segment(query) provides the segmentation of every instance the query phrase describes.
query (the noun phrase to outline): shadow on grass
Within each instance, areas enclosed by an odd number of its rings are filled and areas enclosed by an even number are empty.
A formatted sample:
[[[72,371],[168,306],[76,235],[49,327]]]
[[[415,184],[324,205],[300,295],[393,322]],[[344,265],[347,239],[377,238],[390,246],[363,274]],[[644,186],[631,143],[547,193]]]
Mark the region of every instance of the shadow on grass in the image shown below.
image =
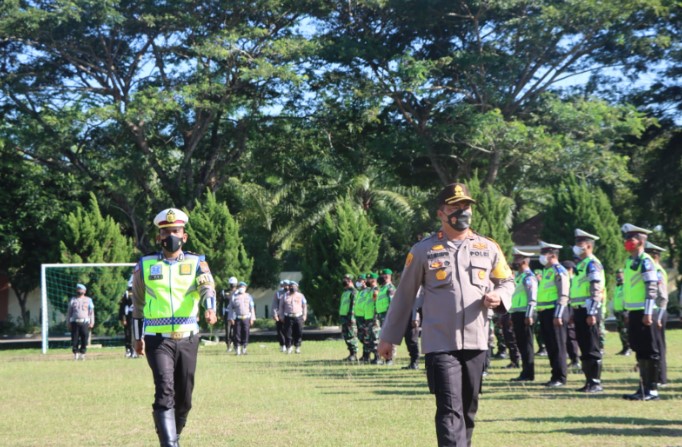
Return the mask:
[[[524,422],[534,424],[542,423],[567,424],[579,425],[579,427],[570,427],[551,430],[556,433],[565,433],[580,436],[609,436],[626,438],[632,436],[682,437],[682,422],[675,420],[650,419],[639,417],[602,417],[587,416],[581,417],[512,418],[506,420],[512,422]],[[498,422],[500,419],[481,419],[480,422]],[[536,433],[532,431],[517,432],[513,431],[517,434],[524,433],[529,434]],[[674,425],[679,427],[668,427]],[[612,427],[603,427],[607,425]]]

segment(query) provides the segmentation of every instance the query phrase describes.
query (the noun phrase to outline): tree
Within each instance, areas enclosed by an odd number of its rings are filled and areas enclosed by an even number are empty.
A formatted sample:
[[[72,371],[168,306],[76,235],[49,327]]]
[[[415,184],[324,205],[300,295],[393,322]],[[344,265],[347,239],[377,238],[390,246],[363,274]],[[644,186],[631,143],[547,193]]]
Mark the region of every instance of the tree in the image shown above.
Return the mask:
[[[132,240],[122,234],[120,225],[111,217],[102,215],[95,193],[90,193],[87,208],[78,207],[66,217],[60,227],[61,240],[59,244],[62,263],[119,263],[132,262],[138,257]],[[94,329],[95,333],[116,333],[118,326],[118,304],[120,297],[125,290],[132,271],[102,269],[94,273],[88,270],[74,269],[73,273],[78,275],[78,281],[85,284],[88,289],[88,296],[92,297],[96,308],[96,325]]]
[[[369,271],[375,266],[381,237],[376,234],[365,213],[347,196],[336,205],[334,214],[327,213],[306,244],[303,255],[301,288],[316,316],[323,321],[335,321],[337,317],[341,282],[345,274],[358,274]]]
[[[489,237],[496,241],[506,256],[510,259],[513,243],[511,237],[511,231],[512,215],[514,204],[512,200],[502,195],[498,192],[490,185],[482,186],[477,174],[465,183],[473,197],[477,202],[474,206],[474,212],[472,222],[472,227],[478,233],[484,236]]]
[[[189,234],[187,248],[200,254],[205,254],[218,290],[229,288],[227,281],[230,276],[235,276],[249,284],[254,260],[248,256],[241,238],[239,225],[230,213],[227,204],[218,202],[215,195],[211,191],[207,191],[202,201],[197,200],[186,226],[186,230]]]

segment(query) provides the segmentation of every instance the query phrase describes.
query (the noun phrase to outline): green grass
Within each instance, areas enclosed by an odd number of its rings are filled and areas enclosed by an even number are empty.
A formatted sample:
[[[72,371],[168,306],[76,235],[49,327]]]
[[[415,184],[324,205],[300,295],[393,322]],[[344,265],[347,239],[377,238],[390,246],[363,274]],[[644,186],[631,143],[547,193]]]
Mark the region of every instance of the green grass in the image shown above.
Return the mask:
[[[337,360],[346,355],[342,341],[304,342],[302,355],[279,354],[277,344],[253,342],[246,357],[225,354],[223,345],[201,347],[193,409],[182,437],[182,446],[435,446],[434,421],[434,397],[428,394],[424,372],[399,370],[407,362],[403,345],[396,367],[344,365]],[[547,391],[539,384],[550,377],[547,358],[538,358],[537,384],[510,384],[508,380],[519,372],[502,369],[506,361],[496,360],[485,382],[474,435],[474,446],[661,446],[682,445],[682,353],[682,330],[668,331],[670,385],[661,391],[661,402],[629,402],[621,399],[621,395],[635,390],[638,378],[632,370],[635,358],[615,356],[619,345],[615,334],[608,334],[604,374],[605,392],[597,396],[584,396],[573,391],[584,383],[582,374],[570,374],[566,389]],[[0,351],[0,446],[158,446],[151,416],[153,393],[152,377],[145,360],[124,359],[122,348],[91,349],[86,362],[74,362],[68,350],[51,350],[47,356],[33,350]]]

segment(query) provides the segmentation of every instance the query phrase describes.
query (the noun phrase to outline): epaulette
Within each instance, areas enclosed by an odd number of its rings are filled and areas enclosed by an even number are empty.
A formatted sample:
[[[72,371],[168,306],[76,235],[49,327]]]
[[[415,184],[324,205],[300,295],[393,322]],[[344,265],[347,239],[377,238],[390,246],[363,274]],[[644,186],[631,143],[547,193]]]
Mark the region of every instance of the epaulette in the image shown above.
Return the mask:
[[[553,266],[557,274],[566,274],[568,273],[564,266],[560,264],[555,264]]]

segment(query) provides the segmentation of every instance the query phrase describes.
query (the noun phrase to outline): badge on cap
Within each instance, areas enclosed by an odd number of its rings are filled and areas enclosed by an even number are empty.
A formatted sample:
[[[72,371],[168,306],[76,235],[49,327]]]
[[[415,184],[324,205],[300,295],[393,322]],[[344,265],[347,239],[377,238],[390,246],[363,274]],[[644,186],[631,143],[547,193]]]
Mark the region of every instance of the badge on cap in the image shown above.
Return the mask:
[[[154,219],[154,223],[158,228],[175,227],[179,226],[183,228],[189,219],[187,214],[180,210],[175,208],[168,208],[158,213]]]

